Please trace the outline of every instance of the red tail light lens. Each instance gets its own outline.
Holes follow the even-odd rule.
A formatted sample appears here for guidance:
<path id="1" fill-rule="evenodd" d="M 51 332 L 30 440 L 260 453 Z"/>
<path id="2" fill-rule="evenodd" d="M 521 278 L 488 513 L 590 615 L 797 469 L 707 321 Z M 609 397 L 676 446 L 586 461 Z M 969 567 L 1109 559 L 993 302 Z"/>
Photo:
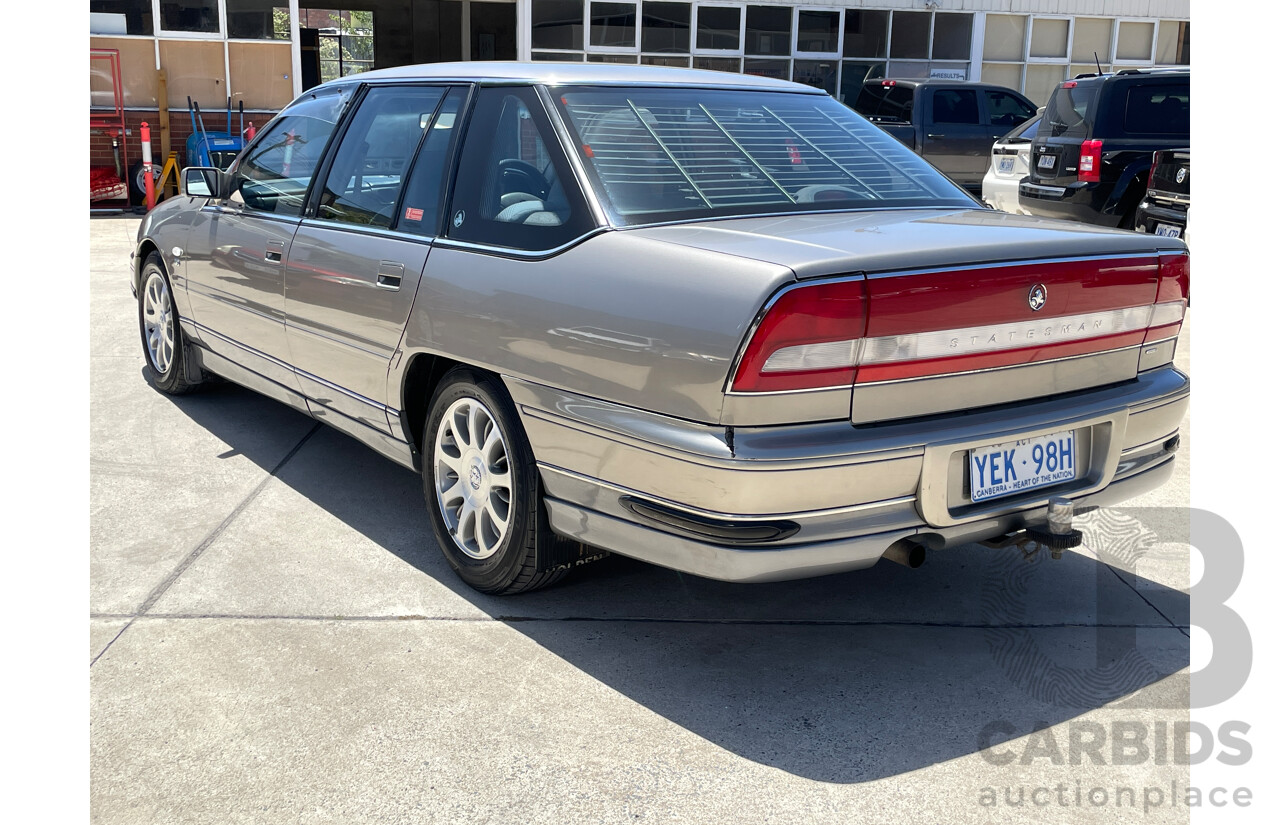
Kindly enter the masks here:
<path id="1" fill-rule="evenodd" d="M 1189 278 L 1190 274 L 1189 255 L 1184 253 L 1161 254 L 1159 261 L 1159 277 L 1156 300 L 1144 343 L 1151 343 L 1177 337 L 1180 333 L 1189 294 Z M 1168 358 L 1172 360 L 1172 350 Z"/>
<path id="2" fill-rule="evenodd" d="M 733 392 L 757 392 L 790 391 L 852 385 L 855 376 L 858 342 L 865 333 L 867 304 L 863 279 L 802 285 L 782 292 L 769 306 L 746 346 L 731 384 Z"/>
<path id="3" fill-rule="evenodd" d="M 1102 140 L 1090 140 L 1082 142 L 1077 175 L 1079 181 L 1087 181 L 1096 182 L 1101 180 L 1102 152 Z"/>

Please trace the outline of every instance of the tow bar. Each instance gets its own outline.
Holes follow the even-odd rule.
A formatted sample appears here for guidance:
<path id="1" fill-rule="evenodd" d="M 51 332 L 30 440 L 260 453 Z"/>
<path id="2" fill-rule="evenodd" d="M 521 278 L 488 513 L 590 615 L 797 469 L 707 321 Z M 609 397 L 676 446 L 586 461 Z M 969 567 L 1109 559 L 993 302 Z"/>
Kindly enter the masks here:
<path id="1" fill-rule="evenodd" d="M 1054 497 L 1048 501 L 1048 520 L 1045 526 L 1029 527 L 1023 530 L 980 543 L 996 550 L 1016 545 L 1028 560 L 1043 546 L 1048 548 L 1053 559 L 1061 559 L 1064 550 L 1082 545 L 1083 535 L 1081 531 L 1072 527 L 1075 506 L 1071 500 L 1061 497 Z"/>

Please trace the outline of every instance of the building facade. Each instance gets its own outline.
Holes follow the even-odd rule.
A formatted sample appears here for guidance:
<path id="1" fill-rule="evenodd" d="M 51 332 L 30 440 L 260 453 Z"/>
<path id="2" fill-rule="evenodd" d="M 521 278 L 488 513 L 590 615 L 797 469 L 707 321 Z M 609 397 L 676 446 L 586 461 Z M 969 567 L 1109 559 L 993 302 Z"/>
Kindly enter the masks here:
<path id="1" fill-rule="evenodd" d="M 92 47 L 119 51 L 125 104 L 131 119 L 155 118 L 162 94 L 169 109 L 181 110 L 170 121 L 176 146 L 189 130 L 188 96 L 212 113 L 241 104 L 259 123 L 316 82 L 373 68 L 453 60 L 552 60 L 656 64 L 765 75 L 816 85 L 849 104 L 864 80 L 882 77 L 959 77 L 1009 86 L 1043 105 L 1056 83 L 1083 72 L 1190 65 L 1190 0 L 655 0 L 90 0 Z M 110 79 L 92 77 L 91 105 L 106 104 Z"/>

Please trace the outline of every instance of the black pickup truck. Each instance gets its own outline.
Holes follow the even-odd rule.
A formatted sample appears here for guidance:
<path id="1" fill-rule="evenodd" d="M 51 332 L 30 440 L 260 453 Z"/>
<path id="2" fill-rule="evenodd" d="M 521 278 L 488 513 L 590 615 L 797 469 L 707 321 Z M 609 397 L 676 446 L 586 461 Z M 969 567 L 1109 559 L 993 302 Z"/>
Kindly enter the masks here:
<path id="1" fill-rule="evenodd" d="M 961 186 L 980 195 L 983 178 L 989 165 L 992 143 L 1035 114 L 1036 106 L 1022 94 L 1005 87 L 978 82 L 932 79 L 877 79 L 866 81 L 851 108 L 897 138 Z"/>
<path id="2" fill-rule="evenodd" d="M 1146 193 L 1136 212 L 1136 227 L 1139 231 L 1187 239 L 1187 235 L 1190 201 L 1190 148 L 1157 151 L 1153 155 Z"/>

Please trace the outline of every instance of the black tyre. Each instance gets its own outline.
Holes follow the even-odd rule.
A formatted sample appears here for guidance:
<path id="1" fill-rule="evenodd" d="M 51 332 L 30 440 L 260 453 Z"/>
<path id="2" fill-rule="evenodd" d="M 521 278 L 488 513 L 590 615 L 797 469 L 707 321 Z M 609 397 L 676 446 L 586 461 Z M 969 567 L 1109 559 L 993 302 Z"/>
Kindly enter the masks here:
<path id="1" fill-rule="evenodd" d="M 423 438 L 423 468 L 424 490 L 436 538 L 451 566 L 466 583 L 479 591 L 495 594 L 513 594 L 534 590 L 558 582 L 582 557 L 582 546 L 552 534 L 542 502 L 541 484 L 532 452 L 506 389 L 494 377 L 458 367 L 444 377 L 433 396 Z"/>
<path id="2" fill-rule="evenodd" d="M 145 203 L 145 176 L 143 162 L 139 160 L 130 166 L 127 176 L 127 182 L 130 204 L 136 206 Z M 152 175 L 157 197 L 160 195 L 158 186 L 160 174 L 159 165 L 153 164 Z"/>
<path id="3" fill-rule="evenodd" d="M 170 283 L 159 255 L 153 252 L 146 259 L 143 265 L 138 296 L 138 309 L 139 325 L 148 379 L 159 391 L 172 395 L 181 395 L 191 391 L 201 384 L 202 380 L 189 380 L 185 363 L 187 345 L 182 333 Z"/>

